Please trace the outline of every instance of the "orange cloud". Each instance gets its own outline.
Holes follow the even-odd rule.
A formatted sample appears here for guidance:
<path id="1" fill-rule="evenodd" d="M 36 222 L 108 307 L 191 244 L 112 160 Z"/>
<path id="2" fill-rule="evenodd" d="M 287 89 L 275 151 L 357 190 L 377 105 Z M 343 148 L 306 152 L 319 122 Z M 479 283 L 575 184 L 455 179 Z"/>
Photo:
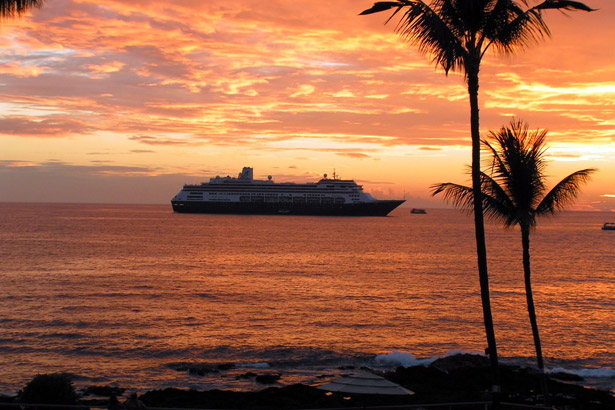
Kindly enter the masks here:
<path id="1" fill-rule="evenodd" d="M 19 77 L 36 77 L 43 73 L 46 69 L 46 67 L 34 66 L 29 66 L 25 65 L 18 61 L 14 62 L 11 62 L 0 65 L 0 75 L 9 75 Z"/>
<path id="2" fill-rule="evenodd" d="M 0 167 L 10 168 L 14 168 L 27 167 L 37 166 L 37 164 L 33 162 L 21 161 L 0 161 Z"/>
<path id="3" fill-rule="evenodd" d="M 338 152 L 335 154 L 342 156 L 344 156 L 357 159 L 365 159 L 370 158 L 370 156 L 366 154 L 357 152 Z"/>
<path id="4" fill-rule="evenodd" d="M 108 145 L 121 146 L 109 154 L 115 162 L 129 166 L 144 161 L 141 148 L 156 146 L 156 159 L 167 169 L 180 169 L 187 156 L 198 162 L 239 169 L 245 155 L 267 157 L 275 152 L 283 167 L 296 166 L 298 171 L 336 161 L 367 174 L 359 159 L 392 158 L 398 162 L 395 175 L 417 175 L 400 165 L 409 152 L 422 158 L 445 157 L 469 145 L 469 119 L 466 86 L 460 74 L 445 75 L 393 33 L 393 26 L 383 26 L 384 16 L 356 16 L 373 2 L 309 0 L 303 3 L 272 1 L 265 8 L 259 0 L 199 1 L 188 0 L 170 4 L 156 0 L 62 0 L 50 2 L 21 19 L 3 24 L 0 34 L 0 138 L 10 138 L 10 160 L 35 161 L 30 138 L 71 138 L 71 152 L 107 152 Z M 481 71 L 481 124 L 483 132 L 498 127 L 513 117 L 526 119 L 532 126 L 548 129 L 554 159 L 573 160 L 591 166 L 593 161 L 613 161 L 615 154 L 607 149 L 614 140 L 615 66 L 613 62 L 615 3 L 609 0 L 591 0 L 598 12 L 550 17 L 553 38 L 511 59 L 487 55 Z M 450 173 L 457 173 L 469 159 L 456 156 L 445 161 Z M 402 166 L 419 167 L 417 160 Z M 66 162 L 69 154 L 58 153 Z M 420 172 L 432 164 L 427 160 Z"/>
<path id="5" fill-rule="evenodd" d="M 160 146 L 168 145 L 172 146 L 181 145 L 185 146 L 186 145 L 199 145 L 199 144 L 188 140 L 182 139 L 172 139 L 164 137 L 159 137 L 161 138 L 150 136 L 133 136 L 128 139 L 135 141 L 145 144 L 150 145 L 162 145 Z M 142 150 L 137 150 L 137 152 L 145 152 Z"/>
<path id="6" fill-rule="evenodd" d="M 40 118 L 32 118 L 13 116 L 15 117 L 8 117 L 0 118 L 0 134 L 9 134 L 27 137 L 64 137 L 79 134 L 84 134 L 93 131 L 91 127 L 79 121 L 68 118 L 64 116 L 51 116 Z"/>

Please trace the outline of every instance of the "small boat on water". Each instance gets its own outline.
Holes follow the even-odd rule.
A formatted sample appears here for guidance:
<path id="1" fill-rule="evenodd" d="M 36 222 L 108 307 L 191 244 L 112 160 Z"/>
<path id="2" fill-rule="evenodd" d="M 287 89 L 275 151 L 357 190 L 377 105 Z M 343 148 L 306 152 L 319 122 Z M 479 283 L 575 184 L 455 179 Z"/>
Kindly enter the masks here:
<path id="1" fill-rule="evenodd" d="M 604 223 L 602 227 L 602 230 L 615 230 L 615 222 L 606 222 L 608 223 Z"/>
<path id="2" fill-rule="evenodd" d="M 426 210 L 425 209 L 413 208 L 412 207 L 411 213 L 414 214 L 426 214 Z"/>

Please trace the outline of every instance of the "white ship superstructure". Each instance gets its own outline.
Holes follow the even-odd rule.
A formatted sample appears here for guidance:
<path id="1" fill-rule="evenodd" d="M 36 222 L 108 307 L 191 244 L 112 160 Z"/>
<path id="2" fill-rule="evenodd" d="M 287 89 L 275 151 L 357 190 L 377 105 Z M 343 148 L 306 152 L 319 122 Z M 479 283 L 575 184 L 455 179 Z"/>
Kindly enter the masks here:
<path id="1" fill-rule="evenodd" d="M 267 180 L 254 180 L 252 167 L 244 167 L 241 173 L 236 178 L 228 176 L 211 178 L 209 182 L 198 185 L 187 185 L 172 199 L 173 209 L 177 212 L 229 213 L 261 213 L 268 214 L 281 213 L 324 215 L 385 215 L 403 202 L 403 200 L 383 201 L 375 199 L 352 180 L 344 180 L 325 176 L 317 183 L 275 183 L 270 175 Z"/>

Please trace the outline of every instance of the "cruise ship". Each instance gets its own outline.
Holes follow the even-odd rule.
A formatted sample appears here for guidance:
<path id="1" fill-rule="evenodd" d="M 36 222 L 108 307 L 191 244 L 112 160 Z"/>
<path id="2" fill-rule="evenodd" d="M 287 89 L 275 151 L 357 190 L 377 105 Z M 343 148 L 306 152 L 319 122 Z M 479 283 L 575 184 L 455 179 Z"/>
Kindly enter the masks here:
<path id="1" fill-rule="evenodd" d="M 351 180 L 338 179 L 335 175 L 329 179 L 326 173 L 320 181 L 312 183 L 275 183 L 270 175 L 267 180 L 254 180 L 252 167 L 244 167 L 236 178 L 228 176 L 211 178 L 209 183 L 204 182 L 198 185 L 185 185 L 182 189 L 171 201 L 174 212 L 182 213 L 266 214 L 317 215 L 360 216 L 386 216 L 406 200 L 378 200 L 363 191 L 362 187 Z"/>

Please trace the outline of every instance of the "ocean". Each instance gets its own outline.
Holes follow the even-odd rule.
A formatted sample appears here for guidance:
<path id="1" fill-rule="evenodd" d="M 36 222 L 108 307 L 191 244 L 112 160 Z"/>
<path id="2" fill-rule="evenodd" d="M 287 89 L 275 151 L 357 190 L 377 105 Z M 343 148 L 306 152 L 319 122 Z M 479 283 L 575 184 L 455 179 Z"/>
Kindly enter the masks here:
<path id="1" fill-rule="evenodd" d="M 472 218 L 455 210 L 429 209 L 426 215 L 411 214 L 408 209 L 397 209 L 387 217 L 330 217 L 173 214 L 170 205 L 4 204 L 0 208 L 0 394 L 13 394 L 38 373 L 66 372 L 73 375 L 76 386 L 113 385 L 140 391 L 165 387 L 248 390 L 263 388 L 245 374 L 280 374 L 277 386 L 295 383 L 320 384 L 351 366 L 367 366 L 381 370 L 403 365 L 424 364 L 455 352 L 481 353 L 486 348 L 474 248 Z M 586 376 L 586 383 L 606 389 L 615 389 L 615 246 L 615 231 L 601 231 L 602 223 L 615 220 L 614 213 L 564 212 L 555 218 L 542 220 L 532 235 L 533 286 L 546 366 L 551 371 L 565 370 Z M 534 366 L 534 351 L 525 302 L 519 229 L 506 230 L 496 224 L 486 225 L 493 311 L 499 352 L 504 362 Z"/>

